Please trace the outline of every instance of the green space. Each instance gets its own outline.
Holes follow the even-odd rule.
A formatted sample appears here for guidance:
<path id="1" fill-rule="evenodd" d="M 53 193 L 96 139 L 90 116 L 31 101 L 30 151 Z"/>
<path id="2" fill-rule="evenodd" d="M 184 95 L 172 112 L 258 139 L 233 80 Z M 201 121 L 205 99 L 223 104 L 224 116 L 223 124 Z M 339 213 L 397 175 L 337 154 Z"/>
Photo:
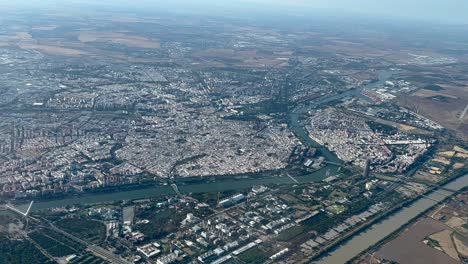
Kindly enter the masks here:
<path id="1" fill-rule="evenodd" d="M 241 114 L 234 116 L 229 116 L 224 118 L 228 119 L 232 119 L 244 121 L 251 121 L 258 120 L 258 115 L 280 115 L 288 112 L 289 107 L 288 103 L 275 100 L 267 100 L 260 102 L 246 105 L 239 110 Z"/>
<path id="2" fill-rule="evenodd" d="M 77 253 L 74 249 L 72 249 L 66 245 L 48 236 L 41 231 L 35 231 L 31 233 L 30 232 L 29 237 L 33 240 L 41 247 L 45 250 L 51 255 L 55 257 L 62 257 L 70 255 Z"/>
<path id="3" fill-rule="evenodd" d="M 321 212 L 317 215 L 305 221 L 300 225 L 290 228 L 280 233 L 277 237 L 277 241 L 299 241 L 307 237 L 308 232 L 315 231 L 320 234 L 325 232 L 334 226 L 337 220 L 328 216 L 326 213 Z"/>
<path id="4" fill-rule="evenodd" d="M 342 213 L 347 209 L 342 205 L 332 205 L 328 207 L 327 206 L 327 210 L 335 215 L 337 215 Z"/>
<path id="5" fill-rule="evenodd" d="M 426 238 L 427 242 L 427 245 L 433 248 L 441 248 L 441 246 L 439 242 L 435 240 L 428 237 Z"/>
<path id="6" fill-rule="evenodd" d="M 263 250 L 257 247 L 249 250 L 239 255 L 239 259 L 244 262 L 246 263 L 250 263 L 254 264 L 259 263 L 264 263 L 269 257 L 269 255 Z"/>
<path id="7" fill-rule="evenodd" d="M 222 199 L 227 198 L 236 194 L 240 192 L 237 190 L 227 190 L 229 191 L 217 192 L 212 192 L 194 193 L 190 195 L 202 203 L 210 204 L 209 205 L 215 207 L 218 203 L 218 199 Z"/>
<path id="8" fill-rule="evenodd" d="M 103 242 L 106 238 L 106 228 L 104 224 L 98 221 L 93 220 L 89 220 L 77 218 L 71 219 L 62 219 L 56 222 L 56 225 L 68 232 L 80 238 L 93 243 L 99 243 Z"/>
<path id="9" fill-rule="evenodd" d="M 333 190 L 331 194 L 328 197 L 329 200 L 336 201 L 341 200 L 345 198 L 347 198 L 348 195 L 342 191 L 338 189 L 334 190 Z"/>
<path id="10" fill-rule="evenodd" d="M 435 91 L 438 91 L 445 90 L 444 88 L 436 84 L 430 84 L 432 85 L 427 85 L 423 87 L 423 89 Z"/>
<path id="11" fill-rule="evenodd" d="M 21 240 L 14 240 L 10 239 L 4 235 L 0 235 L 0 263 L 16 263 L 39 264 L 46 264 L 53 263 L 36 248 L 32 243 L 25 239 Z"/>
<path id="12" fill-rule="evenodd" d="M 282 232 L 277 236 L 277 240 L 282 241 L 289 241 L 295 238 L 301 234 L 305 233 L 306 228 L 304 226 L 300 225 L 299 226 L 295 226 L 286 230 Z"/>
<path id="13" fill-rule="evenodd" d="M 74 241 L 69 239 L 61 234 L 58 233 L 50 229 L 47 229 L 43 231 L 47 234 L 47 236 L 55 240 L 60 243 L 64 244 L 73 249 L 76 250 L 82 251 L 86 249 L 86 247 L 85 246 Z"/>
<path id="14" fill-rule="evenodd" d="M 389 125 L 384 124 L 368 120 L 367 123 L 371 129 L 375 132 L 381 132 L 385 134 L 390 134 L 390 135 L 394 134 L 398 132 L 398 129 Z"/>
<path id="15" fill-rule="evenodd" d="M 156 210 L 152 206 L 151 208 L 137 211 L 135 216 L 139 219 L 146 219 L 150 222 L 146 224 L 137 224 L 136 229 L 142 232 L 147 238 L 152 239 L 159 239 L 177 230 L 181 221 L 186 217 L 186 212 L 177 211 L 174 209 L 170 209 Z"/>
<path id="16" fill-rule="evenodd" d="M 313 230 L 319 233 L 323 233 L 327 231 L 337 223 L 337 220 L 332 218 L 325 214 L 325 213 L 322 212 L 317 215 L 303 222 L 303 225 L 307 231 L 309 231 Z"/>

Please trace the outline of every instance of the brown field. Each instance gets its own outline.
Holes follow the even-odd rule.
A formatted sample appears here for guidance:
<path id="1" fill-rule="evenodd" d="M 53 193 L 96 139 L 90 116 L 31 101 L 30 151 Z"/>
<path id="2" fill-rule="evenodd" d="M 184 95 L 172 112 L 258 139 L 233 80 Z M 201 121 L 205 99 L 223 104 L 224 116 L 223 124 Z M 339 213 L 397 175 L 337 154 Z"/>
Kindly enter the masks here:
<path id="1" fill-rule="evenodd" d="M 441 177 L 424 172 L 422 172 L 418 171 L 414 177 L 418 179 L 430 182 L 436 183 L 440 181 L 441 179 Z"/>
<path id="2" fill-rule="evenodd" d="M 45 26 L 33 27 L 30 29 L 35 30 L 42 30 L 46 31 L 49 30 L 53 30 L 59 27 L 57 26 L 52 25 L 48 26 Z"/>
<path id="3" fill-rule="evenodd" d="M 462 153 L 468 154 L 468 151 L 458 146 L 454 146 L 453 149 L 454 151 Z"/>
<path id="4" fill-rule="evenodd" d="M 25 42 L 21 42 L 17 44 L 19 48 L 27 50 L 38 50 L 38 51 L 53 55 L 72 56 L 78 56 L 86 53 L 79 50 L 55 46 L 46 45 L 42 45 Z"/>
<path id="5" fill-rule="evenodd" d="M 452 241 L 451 234 L 452 236 L 452 231 L 450 230 L 444 230 L 442 231 L 434 234 L 429 237 L 434 240 L 438 241 L 441 247 L 444 251 L 446 253 L 452 258 L 457 260 L 458 261 L 460 260 L 454 244 Z"/>
<path id="6" fill-rule="evenodd" d="M 463 226 L 466 222 L 461 218 L 456 216 L 454 216 L 449 219 L 449 220 L 444 223 L 450 227 L 455 228 L 457 228 Z"/>
<path id="7" fill-rule="evenodd" d="M 231 59 L 235 58 L 241 61 L 255 58 L 257 54 L 257 52 L 253 50 L 249 51 L 238 51 L 231 49 L 206 49 L 208 50 L 203 50 L 194 52 L 191 56 L 198 57 L 208 58 L 225 59 Z"/>
<path id="8" fill-rule="evenodd" d="M 444 92 L 445 91 L 437 91 L 422 89 L 421 89 L 414 93 L 414 95 L 425 98 L 430 97 L 436 96 L 440 96 L 447 97 L 447 98 L 455 100 L 458 99 L 457 97 Z"/>
<path id="9" fill-rule="evenodd" d="M 422 241 L 427 237 L 433 234 L 447 229 L 447 226 L 430 218 L 424 218 L 413 225 L 406 230 L 396 238 L 384 245 L 381 249 L 376 252 L 376 257 L 382 258 L 388 260 L 394 261 L 401 264 L 436 264 L 440 263 L 449 264 L 455 264 L 460 262 L 450 257 L 446 254 L 423 243 Z"/>
<path id="10" fill-rule="evenodd" d="M 460 158 L 468 159 L 468 154 L 461 153 L 457 153 L 455 156 L 455 157 Z"/>
<path id="11" fill-rule="evenodd" d="M 468 101 L 468 92 L 465 91 L 460 93 L 459 99 L 453 100 L 451 99 L 447 102 L 438 101 L 430 98 L 423 98 L 419 96 L 407 96 L 399 98 L 399 105 L 410 109 L 417 112 L 421 115 L 434 121 L 449 129 L 457 132 L 462 139 L 468 139 L 468 114 L 464 119 L 462 123 L 459 119 L 460 113 L 463 111 Z"/>
<path id="12" fill-rule="evenodd" d="M 454 243 L 456 247 L 456 248 L 460 254 L 464 257 L 468 257 L 468 243 L 466 238 L 461 237 L 457 235 L 453 236 Z"/>
<path id="13" fill-rule="evenodd" d="M 455 151 L 444 151 L 436 153 L 438 154 L 438 155 L 446 157 L 451 158 L 455 155 Z"/>
<path id="14" fill-rule="evenodd" d="M 83 32 L 79 33 L 78 40 L 84 43 L 93 42 L 106 42 L 125 45 L 131 47 L 143 48 L 148 49 L 160 49 L 160 43 L 143 37 L 127 35 L 122 33 L 102 32 Z"/>
<path id="15" fill-rule="evenodd" d="M 405 131 L 409 131 L 417 129 L 416 128 L 412 126 L 401 124 L 398 126 L 399 130 Z"/>
<path id="16" fill-rule="evenodd" d="M 445 165 L 450 165 L 450 160 L 449 160 L 445 158 L 440 156 L 437 156 L 433 159 L 431 160 Z"/>
<path id="17" fill-rule="evenodd" d="M 25 32 L 17 32 L 16 35 L 20 40 L 31 40 L 32 38 L 32 37 L 29 33 Z"/>
<path id="18" fill-rule="evenodd" d="M 288 60 L 284 60 L 278 59 L 278 55 L 274 56 L 262 56 L 257 54 L 257 51 L 253 50 L 245 51 L 239 51 L 232 49 L 209 49 L 193 52 L 192 55 L 194 58 L 204 60 L 204 66 L 215 64 L 221 67 L 225 66 L 225 64 L 234 64 L 238 66 L 247 67 L 280 67 L 285 64 L 287 64 Z M 282 55 L 287 59 L 288 57 L 287 55 Z M 287 54 L 290 51 L 283 51 Z"/>

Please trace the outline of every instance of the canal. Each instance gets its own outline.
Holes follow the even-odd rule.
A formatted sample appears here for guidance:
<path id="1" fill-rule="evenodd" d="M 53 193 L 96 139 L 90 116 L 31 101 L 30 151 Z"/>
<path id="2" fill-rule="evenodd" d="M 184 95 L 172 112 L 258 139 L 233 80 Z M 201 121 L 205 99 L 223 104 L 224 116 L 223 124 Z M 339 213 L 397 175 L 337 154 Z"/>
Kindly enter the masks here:
<path id="1" fill-rule="evenodd" d="M 396 231 L 402 226 L 406 224 L 418 216 L 438 203 L 435 201 L 441 201 L 453 194 L 453 193 L 439 189 L 437 192 L 433 192 L 427 195 L 428 198 L 420 198 L 414 202 L 391 215 L 390 215 L 383 220 L 373 225 L 365 231 L 347 241 L 326 256 L 313 263 L 328 264 L 338 264 L 347 262 Z M 460 190 L 468 186 L 468 174 L 442 186 L 454 190 Z"/>

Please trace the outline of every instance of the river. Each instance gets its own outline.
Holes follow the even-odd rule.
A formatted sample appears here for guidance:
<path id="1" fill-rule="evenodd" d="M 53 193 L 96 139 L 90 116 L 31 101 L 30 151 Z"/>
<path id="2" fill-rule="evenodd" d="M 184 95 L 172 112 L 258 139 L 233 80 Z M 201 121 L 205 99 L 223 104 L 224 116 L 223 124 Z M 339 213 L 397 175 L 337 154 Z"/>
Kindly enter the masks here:
<path id="1" fill-rule="evenodd" d="M 433 192 L 427 195 L 428 199 L 423 197 L 417 200 L 406 207 L 387 217 L 383 220 L 373 225 L 363 232 L 344 243 L 334 250 L 328 255 L 313 263 L 328 264 L 338 264 L 347 262 L 396 231 L 401 227 L 425 211 L 437 204 L 437 201 L 441 201 L 450 196 L 453 193 L 439 189 L 437 192 Z M 454 190 L 460 190 L 468 186 L 468 174 L 442 186 Z"/>
<path id="2" fill-rule="evenodd" d="M 117 192 L 103 193 L 87 193 L 82 195 L 47 201 L 39 201 L 35 203 L 32 209 L 34 211 L 77 204 L 89 204 L 106 203 L 121 200 L 131 200 L 165 196 L 176 194 L 170 185 L 156 185 L 154 186 L 133 190 L 129 190 Z M 255 179 L 247 178 L 220 180 L 214 182 L 191 184 L 179 184 L 178 187 L 181 193 L 187 194 L 190 193 L 213 192 L 221 192 L 231 190 L 243 190 L 257 185 L 276 184 L 293 184 L 294 182 L 287 176 L 282 177 L 260 178 Z M 328 168 L 332 174 L 337 170 L 329 168 L 334 166 L 328 166 L 310 174 L 295 178 L 300 183 L 304 183 L 323 180 L 326 177 Z M 16 205 L 21 210 L 27 209 L 28 204 Z"/>

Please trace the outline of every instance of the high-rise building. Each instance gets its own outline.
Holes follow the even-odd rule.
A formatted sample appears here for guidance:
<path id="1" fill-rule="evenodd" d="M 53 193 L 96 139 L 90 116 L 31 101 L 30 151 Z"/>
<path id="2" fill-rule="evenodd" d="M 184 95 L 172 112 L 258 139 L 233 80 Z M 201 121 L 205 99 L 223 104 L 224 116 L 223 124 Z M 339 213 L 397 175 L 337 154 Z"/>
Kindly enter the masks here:
<path id="1" fill-rule="evenodd" d="M 370 158 L 366 159 L 364 171 L 363 176 L 365 177 L 369 177 L 370 171 L 371 160 L 369 159 Z"/>
<path id="2" fill-rule="evenodd" d="M 13 153 L 15 152 L 15 131 L 16 133 L 15 125 L 16 124 L 12 123 L 10 139 L 10 152 Z"/>

